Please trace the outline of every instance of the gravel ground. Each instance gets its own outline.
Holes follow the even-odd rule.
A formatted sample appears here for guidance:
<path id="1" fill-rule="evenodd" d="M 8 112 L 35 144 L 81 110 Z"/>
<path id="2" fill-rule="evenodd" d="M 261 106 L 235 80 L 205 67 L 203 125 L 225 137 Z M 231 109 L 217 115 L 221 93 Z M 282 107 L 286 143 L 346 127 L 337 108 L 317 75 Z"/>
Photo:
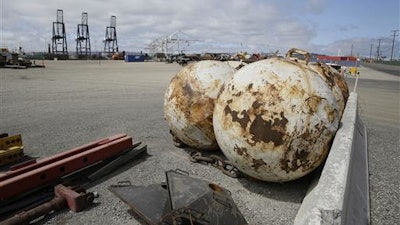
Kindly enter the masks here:
<path id="1" fill-rule="evenodd" d="M 185 170 L 192 175 L 215 183 L 230 190 L 235 202 L 248 222 L 252 224 L 291 224 L 307 190 L 311 176 L 283 184 L 262 182 L 247 178 L 236 179 L 227 177 L 212 167 L 191 163 L 187 157 L 187 150 L 176 148 L 172 143 L 168 127 L 163 118 L 163 96 L 171 78 L 181 67 L 175 64 L 153 63 L 127 63 L 120 61 L 45 61 L 47 68 L 22 70 L 0 69 L 0 131 L 12 134 L 22 133 L 26 155 L 44 157 L 105 137 L 120 133 L 127 133 L 148 146 L 148 156 L 131 162 L 112 174 L 91 185 L 88 191 L 97 191 L 100 196 L 93 207 L 80 213 L 75 213 L 65 210 L 43 218 L 38 224 L 143 224 L 128 212 L 128 207 L 107 190 L 107 186 L 128 180 L 137 186 L 165 182 L 165 171 L 173 169 Z M 360 114 L 367 127 L 368 137 L 371 201 L 371 224 L 396 224 L 399 220 L 399 181 L 400 161 L 399 81 L 398 77 L 361 67 L 357 90 L 359 94 Z M 355 78 L 348 77 L 350 90 L 354 89 Z"/>
<path id="2" fill-rule="evenodd" d="M 224 175 L 213 167 L 191 163 L 187 156 L 187 151 L 175 147 L 171 140 L 168 127 L 163 117 L 163 96 L 171 78 L 181 67 L 175 64 L 155 63 L 126 63 L 121 61 L 46 61 L 46 69 L 35 68 L 20 70 L 2 69 L 0 74 L 1 82 L 0 90 L 1 98 L 0 131 L 12 134 L 22 133 L 26 154 L 32 156 L 45 157 L 105 137 L 120 133 L 127 133 L 148 146 L 148 157 L 131 162 L 111 175 L 96 183 L 88 190 L 98 192 L 100 196 L 93 207 L 80 213 L 73 213 L 66 210 L 44 218 L 40 223 L 48 224 L 141 224 L 128 211 L 128 207 L 107 190 L 107 187 L 120 181 L 130 180 L 134 185 L 158 184 L 165 181 L 165 171 L 179 169 L 186 171 L 190 174 L 215 183 L 230 190 L 234 200 L 249 224 L 291 224 L 308 188 L 310 176 L 291 182 L 281 184 L 262 182 L 247 178 L 234 179 Z"/>

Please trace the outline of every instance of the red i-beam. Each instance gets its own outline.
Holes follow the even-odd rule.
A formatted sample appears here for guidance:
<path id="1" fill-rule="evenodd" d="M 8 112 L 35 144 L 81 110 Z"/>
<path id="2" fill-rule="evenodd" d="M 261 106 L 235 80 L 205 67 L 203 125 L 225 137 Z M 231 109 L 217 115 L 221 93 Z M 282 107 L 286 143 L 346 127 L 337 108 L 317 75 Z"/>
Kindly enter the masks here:
<path id="1" fill-rule="evenodd" d="M 119 134 L 96 141 L 55 155 L 11 171 L 5 174 L 0 175 L 0 201 L 4 201 L 23 193 L 31 190 L 42 185 L 50 183 L 64 176 L 101 161 L 116 155 L 132 147 L 133 139 L 125 134 Z"/>

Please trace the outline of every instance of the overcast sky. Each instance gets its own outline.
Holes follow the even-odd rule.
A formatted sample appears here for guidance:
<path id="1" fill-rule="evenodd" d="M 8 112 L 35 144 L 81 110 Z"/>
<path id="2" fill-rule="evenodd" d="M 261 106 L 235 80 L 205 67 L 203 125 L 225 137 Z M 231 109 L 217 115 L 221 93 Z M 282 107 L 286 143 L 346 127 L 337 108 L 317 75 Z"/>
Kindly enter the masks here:
<path id="1" fill-rule="evenodd" d="M 119 0 L 1 0 L 0 46 L 12 49 L 22 46 L 27 51 L 47 51 L 47 45 L 51 43 L 52 31 L 52 22 L 56 21 L 56 9 L 63 9 L 69 53 L 75 51 L 77 26 L 81 21 L 81 13 L 87 11 L 92 51 L 101 51 L 104 47 L 103 40 L 112 15 L 116 15 L 117 21 L 116 27 L 119 49 L 131 52 L 145 51 L 149 43 L 154 39 L 164 37 L 178 31 L 184 32 L 185 38 L 198 41 L 182 47 L 188 51 L 210 52 L 227 51 L 267 52 L 279 50 L 284 53 L 290 48 L 295 47 L 319 53 L 335 55 L 350 55 L 352 49 L 353 55 L 369 56 L 372 44 L 372 55 L 376 54 L 379 39 L 381 39 L 381 54 L 390 57 L 393 30 L 399 30 L 399 0 L 259 0 Z M 399 37 L 397 37 L 394 57 L 399 58 Z"/>

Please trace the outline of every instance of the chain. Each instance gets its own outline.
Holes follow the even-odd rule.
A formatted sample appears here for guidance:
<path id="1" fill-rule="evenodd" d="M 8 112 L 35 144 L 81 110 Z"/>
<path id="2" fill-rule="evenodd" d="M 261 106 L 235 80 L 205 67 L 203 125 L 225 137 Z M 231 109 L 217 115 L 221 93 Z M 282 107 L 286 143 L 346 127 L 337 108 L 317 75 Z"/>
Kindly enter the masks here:
<path id="1" fill-rule="evenodd" d="M 189 157 L 191 162 L 200 163 L 206 165 L 211 165 L 216 168 L 220 170 L 226 175 L 230 177 L 236 178 L 240 177 L 241 173 L 233 164 L 219 156 L 216 155 L 204 156 L 199 152 L 194 151 L 190 153 Z"/>

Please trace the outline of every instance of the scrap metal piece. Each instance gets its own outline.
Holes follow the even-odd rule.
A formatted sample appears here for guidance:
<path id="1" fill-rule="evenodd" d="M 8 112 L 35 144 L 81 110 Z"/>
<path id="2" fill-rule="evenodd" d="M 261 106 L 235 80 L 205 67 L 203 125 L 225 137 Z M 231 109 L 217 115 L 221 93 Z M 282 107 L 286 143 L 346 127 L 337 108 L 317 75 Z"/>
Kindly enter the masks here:
<path id="1" fill-rule="evenodd" d="M 33 159 L 29 159 L 26 161 L 24 161 L 20 163 L 14 164 L 9 167 L 9 171 L 14 171 L 27 166 L 32 165 L 38 162 L 37 161 L 35 158 L 31 158 Z"/>
<path id="2" fill-rule="evenodd" d="M 62 177 L 106 159 L 110 158 L 129 149 L 132 145 L 132 137 L 122 134 L 105 139 L 67 151 L 44 160 L 10 172 L 2 176 L 0 174 L 0 203 L 14 198 L 23 193 L 29 192 L 39 186 L 51 183 Z"/>
<path id="3" fill-rule="evenodd" d="M 87 192 L 83 189 L 78 187 L 79 188 L 73 188 L 67 187 L 61 184 L 58 185 L 54 187 L 55 196 L 57 197 L 61 197 L 65 199 L 69 209 L 75 212 L 79 212 L 83 210 L 92 204 L 95 197 L 93 193 L 91 192 L 85 193 Z"/>
<path id="4" fill-rule="evenodd" d="M 19 160 L 24 157 L 22 138 L 20 134 L 18 135 L 9 136 L 5 133 L 0 135 L 0 166 L 8 164 L 16 161 Z"/>
<path id="5" fill-rule="evenodd" d="M 55 197 L 51 200 L 45 203 L 27 211 L 22 212 L 12 217 L 0 222 L 0 225 L 14 225 L 29 224 L 29 222 L 41 216 L 49 213 L 53 211 L 57 211 L 62 209 L 67 206 L 71 210 L 75 212 L 79 212 L 83 210 L 92 204 L 94 199 L 94 194 L 90 192 L 86 193 L 84 189 L 78 188 L 70 188 L 61 184 L 54 187 Z"/>
<path id="6" fill-rule="evenodd" d="M 61 160 L 74 155 L 81 153 L 100 146 L 120 139 L 127 136 L 126 134 L 119 134 L 115 135 L 92 142 L 67 151 L 62 152 L 57 154 L 37 161 L 36 163 L 28 165 L 6 173 L 4 174 L 0 174 L 0 181 L 6 180 L 6 179 L 17 176 L 17 175 L 22 174 L 26 172 L 31 171 L 38 168 Z"/>
<path id="7" fill-rule="evenodd" d="M 185 175 L 176 171 L 168 171 L 166 174 L 167 178 L 167 182 L 172 211 L 170 214 L 173 215 L 173 220 L 186 221 L 197 224 L 234 225 L 242 225 L 247 223 L 232 199 L 229 191 L 216 184 Z"/>
<path id="8" fill-rule="evenodd" d="M 140 216 L 144 220 L 148 223 L 152 225 L 162 224 L 160 222 L 165 214 L 170 212 L 171 210 L 168 198 L 168 193 L 165 185 L 154 184 L 147 186 L 118 185 L 113 185 L 109 187 L 110 191 L 119 198 L 131 208 L 133 212 Z"/>
<path id="9" fill-rule="evenodd" d="M 187 225 L 191 224 L 202 225 L 241 225 L 248 224 L 230 196 L 230 192 L 216 184 L 192 177 L 177 171 L 167 171 L 166 174 L 167 181 L 166 185 L 151 185 L 143 187 L 131 186 L 122 186 L 118 185 L 114 186 L 110 186 L 109 190 L 124 202 L 130 206 L 133 211 L 148 223 L 152 225 L 169 225 L 176 224 Z"/>
<path id="10" fill-rule="evenodd" d="M 140 146 L 141 142 L 140 142 L 131 147 L 133 148 L 132 149 L 126 152 L 125 152 L 117 158 L 113 160 L 96 171 L 88 176 L 88 179 L 92 181 L 96 180 L 110 173 L 117 168 L 122 165 L 134 159 L 139 155 L 142 153 L 147 151 L 147 145 L 143 146 L 138 149 L 134 149 L 139 146 Z"/>
<path id="11" fill-rule="evenodd" d="M 27 211 L 22 212 L 16 215 L 1 222 L 0 221 L 0 225 L 16 225 L 29 224 L 29 222 L 41 216 L 49 213 L 54 210 L 55 211 L 61 210 L 61 209 L 65 207 L 66 203 L 66 202 L 65 198 L 60 197 L 56 196 L 51 200 L 34 208 Z"/>
<path id="12" fill-rule="evenodd" d="M 0 201 L 0 220 L 16 213 L 22 210 L 27 210 L 51 200 L 55 194 L 52 186 L 56 183 L 60 183 L 74 185 L 78 184 L 86 188 L 92 186 L 93 182 L 115 171 L 119 167 L 128 162 L 140 157 L 141 154 L 147 150 L 147 146 L 142 144 L 141 142 L 136 142 L 127 150 L 125 150 L 113 156 L 85 167 L 84 168 L 62 177 L 49 185 L 47 184 L 42 185 L 23 193 L 9 200 L 4 201 Z M 36 160 L 32 160 L 9 168 L 15 171 L 27 167 L 35 166 Z M 69 206 L 73 210 L 80 205 L 76 206 L 77 207 Z M 0 188 L 0 196 L 2 194 Z M 100 142 L 104 144 L 104 141 Z"/>
<path id="13" fill-rule="evenodd" d="M 14 215 L 19 212 L 28 210 L 34 208 L 47 202 L 53 199 L 55 195 L 54 192 L 54 187 L 43 188 L 42 190 L 37 192 L 33 195 L 26 196 L 18 200 L 19 201 L 14 201 L 4 205 L 0 204 L 0 221 Z"/>

